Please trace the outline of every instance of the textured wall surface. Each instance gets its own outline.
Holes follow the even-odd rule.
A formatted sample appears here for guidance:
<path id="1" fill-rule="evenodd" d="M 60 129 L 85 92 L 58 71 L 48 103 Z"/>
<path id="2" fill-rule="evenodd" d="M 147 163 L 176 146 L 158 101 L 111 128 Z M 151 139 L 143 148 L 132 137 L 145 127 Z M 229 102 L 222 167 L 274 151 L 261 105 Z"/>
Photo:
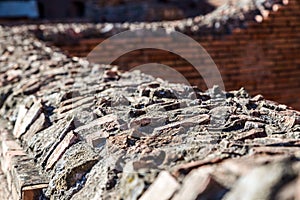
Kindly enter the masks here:
<path id="1" fill-rule="evenodd" d="M 127 199 L 138 200 L 157 199 L 162 200 L 231 199 L 300 199 L 300 146 L 300 111 L 290 110 L 287 106 L 264 99 L 261 95 L 252 97 L 243 89 L 226 92 L 216 86 L 204 92 L 192 87 L 180 84 L 172 84 L 137 71 L 121 73 L 115 66 L 93 64 L 82 58 L 68 57 L 54 47 L 50 48 L 29 33 L 26 27 L 0 28 L 0 61 L 0 181 L 0 199 L 13 200 L 60 199 L 105 199 L 122 200 Z"/>
<path id="2" fill-rule="evenodd" d="M 267 98 L 286 104 L 295 108 L 300 109 L 300 99 L 297 97 L 300 92 L 300 82 L 299 78 L 300 70 L 300 2 L 296 0 L 292 0 L 286 5 L 281 7 L 274 6 L 270 12 L 267 12 L 262 22 L 247 22 L 247 26 L 242 29 L 236 28 L 230 35 L 215 36 L 193 36 L 207 51 L 219 68 L 225 83 L 226 89 L 232 90 L 244 87 L 252 94 L 262 93 Z M 185 61 L 181 59 L 176 55 L 158 50 L 140 50 L 125 55 L 113 62 L 126 70 L 138 65 L 151 62 L 156 62 L 168 65 L 183 73 L 190 82 L 204 88 L 203 81 L 199 79 L 199 74 Z M 80 39 L 80 44 L 61 46 L 61 48 L 69 52 L 70 55 L 85 56 L 97 45 L 105 39 L 101 38 Z M 176 48 L 186 52 L 193 56 L 193 50 L 185 47 L 189 44 L 181 46 L 177 44 Z M 150 42 L 157 43 L 165 42 L 165 38 L 155 38 Z M 260 14 L 256 19 L 260 21 Z M 110 48 L 118 49 L 118 46 Z M 100 57 L 97 61 L 102 62 Z M 177 41 L 174 41 L 175 46 Z M 134 43 L 134 40 L 130 42 Z"/>
<path id="3" fill-rule="evenodd" d="M 0 27 L 0 182 L 0 199 L 21 199 L 25 200 L 42 199 L 153 199 L 167 200 L 226 199 L 300 199 L 300 112 L 266 99 L 260 95 L 252 97 L 243 89 L 225 92 L 217 85 L 204 92 L 205 87 L 196 70 L 184 59 L 161 50 L 147 49 L 135 51 L 124 55 L 114 61 L 123 71 L 112 65 L 97 65 L 82 58 L 66 56 L 58 48 L 46 46 L 45 40 L 69 50 L 70 54 L 84 56 L 99 42 L 104 38 L 127 29 L 124 24 L 64 24 L 44 25 Z M 231 34 L 216 34 L 223 31 L 228 32 L 233 21 L 215 21 L 226 8 L 208 17 L 159 24 L 168 27 L 173 23 L 185 27 L 183 31 L 192 35 L 205 47 L 220 68 L 227 88 L 245 87 L 253 93 L 260 92 L 297 105 L 298 80 L 297 75 L 299 43 L 298 12 L 299 5 L 293 0 L 289 5 L 271 13 L 262 23 L 254 23 L 247 20 L 232 20 L 247 28 L 240 30 L 234 28 Z M 157 62 L 173 67 L 201 89 L 180 84 L 172 84 L 137 71 L 123 72 L 136 66 L 151 62 Z M 185 59 L 199 58 L 203 67 L 209 63 L 206 55 L 198 55 L 189 42 L 181 43 L 171 37 L 144 37 L 150 43 L 176 49 L 181 54 L 186 53 Z M 110 45 L 89 58 L 101 63 L 114 56 L 122 47 L 135 44 L 138 38 L 119 39 L 117 45 Z M 274 5 L 270 5 L 259 11 L 260 4 L 245 15 L 260 21 L 267 8 L 276 10 L 280 4 L 276 0 Z M 206 27 L 206 18 L 209 24 L 218 28 L 209 38 L 212 29 Z M 238 7 L 234 7 L 233 17 L 240 13 Z M 189 32 L 196 27 L 201 27 L 197 33 Z M 143 24 L 130 24 L 127 26 L 139 26 Z M 202 70 L 212 71 L 208 66 Z M 159 71 L 158 75 L 167 75 Z"/>

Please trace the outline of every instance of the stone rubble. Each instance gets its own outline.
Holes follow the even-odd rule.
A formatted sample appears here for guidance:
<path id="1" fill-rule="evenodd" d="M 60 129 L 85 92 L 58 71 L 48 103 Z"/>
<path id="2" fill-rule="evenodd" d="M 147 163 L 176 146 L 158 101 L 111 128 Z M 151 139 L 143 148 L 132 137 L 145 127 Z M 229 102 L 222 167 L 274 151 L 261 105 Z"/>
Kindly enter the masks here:
<path id="1" fill-rule="evenodd" d="M 265 99 L 260 95 L 251 98 L 243 88 L 237 91 L 222 92 L 217 86 L 206 91 L 185 85 L 168 83 L 137 71 L 120 73 L 114 66 L 92 64 L 81 58 L 69 58 L 54 48 L 50 48 L 36 38 L 23 26 L 14 28 L 0 27 L 0 67 L 1 121 L 0 125 L 1 147 L 0 159 L 2 171 L 0 175 L 6 179 L 8 187 L 0 190 L 0 196 L 6 195 L 6 189 L 11 193 L 6 199 L 150 199 L 157 198 L 165 199 L 299 199 L 300 175 L 300 112 Z"/>

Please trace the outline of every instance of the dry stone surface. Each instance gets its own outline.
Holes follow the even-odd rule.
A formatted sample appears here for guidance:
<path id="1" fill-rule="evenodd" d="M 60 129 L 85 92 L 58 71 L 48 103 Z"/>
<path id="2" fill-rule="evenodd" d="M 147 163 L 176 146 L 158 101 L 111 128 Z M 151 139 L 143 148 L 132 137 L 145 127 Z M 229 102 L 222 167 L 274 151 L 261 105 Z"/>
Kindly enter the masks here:
<path id="1" fill-rule="evenodd" d="M 81 58 L 67 57 L 55 48 L 50 48 L 33 36 L 25 26 L 9 28 L 0 27 L 0 67 L 1 121 L 0 125 L 1 141 L 1 180 L 8 186 L 0 189 L 0 196 L 6 199 L 149 199 L 157 198 L 170 199 L 300 199 L 299 193 L 300 183 L 300 113 L 287 107 L 265 99 L 260 95 L 251 98 L 243 88 L 236 91 L 222 91 L 216 86 L 206 91 L 180 84 L 171 84 L 136 71 L 122 73 L 112 66 L 92 64 Z"/>

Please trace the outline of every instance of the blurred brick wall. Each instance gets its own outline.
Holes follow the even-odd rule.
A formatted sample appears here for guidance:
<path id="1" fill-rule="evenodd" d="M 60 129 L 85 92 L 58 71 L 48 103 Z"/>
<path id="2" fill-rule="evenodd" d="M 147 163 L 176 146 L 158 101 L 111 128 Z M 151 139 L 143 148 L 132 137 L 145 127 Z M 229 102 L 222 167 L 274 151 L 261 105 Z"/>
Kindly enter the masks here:
<path id="1" fill-rule="evenodd" d="M 244 87 L 253 95 L 259 93 L 270 99 L 286 104 L 295 108 L 300 109 L 300 100 L 299 96 L 300 92 L 300 2 L 297 0 L 291 0 L 289 4 L 270 14 L 262 23 L 251 22 L 246 29 L 236 30 L 230 35 L 219 38 L 208 37 L 194 38 L 205 48 L 219 68 L 221 73 L 227 90 L 239 89 L 240 87 Z M 146 49 L 133 52 L 122 56 L 114 62 L 125 70 L 145 63 L 156 62 L 171 66 L 183 74 L 191 83 L 199 86 L 205 88 L 203 81 L 199 79 L 199 74 L 183 59 L 179 59 L 177 55 L 159 50 Z M 63 46 L 62 49 L 67 50 L 71 55 L 84 57 L 98 44 L 104 39 L 85 39 L 80 41 L 80 45 L 72 46 Z M 176 48 L 182 51 L 190 52 L 192 58 L 194 54 L 187 44 L 176 46 Z M 153 42 L 159 43 L 166 38 L 153 38 Z M 104 59 L 100 57 L 96 59 L 100 64 Z M 118 47 L 109 47 L 112 48 L 118 49 Z M 176 40 L 173 44 L 176 45 Z"/>

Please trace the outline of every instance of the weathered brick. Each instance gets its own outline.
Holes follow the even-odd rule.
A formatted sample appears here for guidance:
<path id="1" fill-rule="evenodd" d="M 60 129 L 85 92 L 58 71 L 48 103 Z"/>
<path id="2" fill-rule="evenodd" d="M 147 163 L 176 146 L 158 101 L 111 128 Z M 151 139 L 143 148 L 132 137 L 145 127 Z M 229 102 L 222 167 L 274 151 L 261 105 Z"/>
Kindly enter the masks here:
<path id="1" fill-rule="evenodd" d="M 37 100 L 31 107 L 25 115 L 24 116 L 25 111 L 26 107 L 25 109 L 22 105 L 19 110 L 20 114 L 20 118 L 22 118 L 20 124 L 19 123 L 15 125 L 16 131 L 14 131 L 14 136 L 18 138 L 22 136 L 27 130 L 32 123 L 34 122 L 41 112 L 42 111 L 42 107 L 41 100 Z M 19 116 L 18 117 L 19 119 Z"/>
<path id="2" fill-rule="evenodd" d="M 21 134 L 19 133 L 23 130 L 20 130 L 23 128 L 21 128 L 23 120 L 28 110 L 26 109 L 25 105 L 20 105 L 18 113 L 18 116 L 14 126 L 13 135 L 16 136 Z"/>
<path id="3" fill-rule="evenodd" d="M 206 114 L 202 114 L 204 115 L 201 115 L 185 119 L 181 121 L 168 124 L 164 126 L 160 127 L 154 129 L 154 133 L 157 134 L 162 133 L 160 132 L 166 131 L 170 129 L 177 128 L 181 126 L 184 127 L 188 127 L 199 124 L 205 124 L 209 123 L 210 119 L 210 116 Z"/>
<path id="4" fill-rule="evenodd" d="M 36 133 L 40 131 L 44 128 L 46 127 L 46 118 L 44 114 L 45 113 L 41 113 L 39 117 L 37 117 L 37 118 L 29 128 L 27 132 L 23 135 L 23 138 L 26 140 L 30 140 Z"/>
<path id="5" fill-rule="evenodd" d="M 221 197 L 225 190 L 225 188 L 223 187 L 214 180 L 210 173 L 213 171 L 212 167 L 201 167 L 201 168 L 194 170 L 187 175 L 183 181 L 183 184 L 181 188 L 177 194 L 171 199 L 174 200 L 179 200 L 183 199 L 188 200 L 194 200 L 202 197 L 204 199 L 208 197 L 208 196 L 213 199 L 217 199 Z"/>
<path id="6" fill-rule="evenodd" d="M 237 140 L 241 140 L 243 141 L 247 139 L 251 139 L 263 137 L 267 137 L 267 135 L 265 131 L 266 130 L 259 128 L 261 129 L 251 129 L 250 131 L 239 133 L 235 136 L 233 137 Z"/>
<path id="7" fill-rule="evenodd" d="M 143 195 L 140 199 L 141 200 L 150 200 L 154 199 L 167 200 L 171 198 L 175 192 L 175 191 L 179 189 L 180 185 L 176 180 L 176 179 L 169 174 L 170 173 L 166 171 L 162 171 L 158 176 L 156 179 L 148 189 Z"/>
<path id="8" fill-rule="evenodd" d="M 78 138 L 78 136 L 73 133 L 73 131 L 70 132 L 66 134 L 66 135 L 54 150 L 48 159 L 47 162 L 45 169 L 47 170 L 51 169 L 58 160 L 70 145 L 74 143 Z"/>
<path id="9" fill-rule="evenodd" d="M 38 199 L 43 195 L 43 191 L 42 190 L 48 187 L 48 184 L 37 184 L 35 185 L 34 185 L 22 187 L 22 200 L 29 200 Z"/>

